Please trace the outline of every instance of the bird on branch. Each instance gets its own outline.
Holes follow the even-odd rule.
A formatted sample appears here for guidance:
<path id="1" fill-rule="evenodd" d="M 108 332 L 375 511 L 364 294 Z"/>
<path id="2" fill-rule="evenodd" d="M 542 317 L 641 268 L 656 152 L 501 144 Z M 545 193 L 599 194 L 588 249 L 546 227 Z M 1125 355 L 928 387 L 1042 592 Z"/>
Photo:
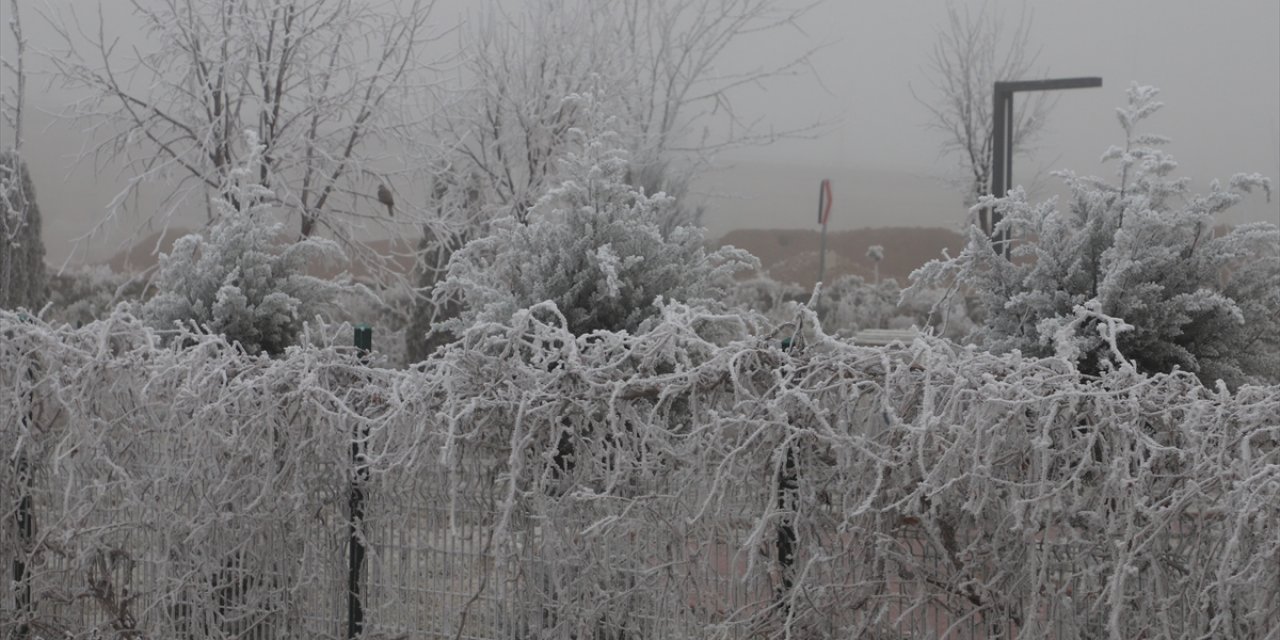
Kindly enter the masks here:
<path id="1" fill-rule="evenodd" d="M 386 184 L 380 183 L 377 190 L 377 197 L 378 201 L 387 207 L 389 216 L 394 216 L 394 199 L 392 193 Z"/>

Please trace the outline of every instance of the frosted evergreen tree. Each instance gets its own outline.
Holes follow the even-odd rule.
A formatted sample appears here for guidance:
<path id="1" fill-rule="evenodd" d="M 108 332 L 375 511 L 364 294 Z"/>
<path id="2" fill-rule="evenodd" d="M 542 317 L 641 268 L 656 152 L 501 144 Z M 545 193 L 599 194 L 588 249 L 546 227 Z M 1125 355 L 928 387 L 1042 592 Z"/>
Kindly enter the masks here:
<path id="1" fill-rule="evenodd" d="M 736 271 L 756 265 L 753 256 L 729 246 L 708 254 L 701 229 L 681 226 L 664 235 L 659 226 L 675 200 L 663 193 L 649 194 L 627 182 L 629 158 L 615 130 L 619 120 L 601 115 L 592 98 L 574 95 L 565 99 L 594 111 L 588 127 L 571 130 L 578 143 L 562 162 L 559 181 L 534 205 L 525 224 L 513 217 L 497 221 L 492 235 L 471 242 L 452 256 L 445 282 L 435 291 L 437 298 L 454 295 L 462 302 L 459 316 L 443 324 L 445 329 L 457 331 L 480 322 L 505 322 L 516 312 L 547 300 L 555 303 L 573 333 L 580 335 L 599 330 L 636 331 L 659 310 L 654 301 L 662 299 L 711 304 L 726 293 Z"/>
<path id="2" fill-rule="evenodd" d="M 25 308 L 34 312 L 41 311 L 48 297 L 40 212 L 36 202 L 36 193 L 22 155 L 25 86 L 26 80 L 25 62 L 26 40 L 21 24 L 21 14 L 16 0 L 10 0 L 10 17 L 7 24 L 13 52 L 0 53 L 0 85 L 6 88 L 0 95 L 0 122 L 8 126 L 12 141 L 0 155 L 0 308 Z"/>
<path id="3" fill-rule="evenodd" d="M 45 250 L 41 236 L 41 217 L 34 188 L 26 167 L 15 152 L 0 153 L 0 308 L 25 308 L 32 311 L 39 311 L 47 299 L 46 270 L 44 262 Z"/>
<path id="4" fill-rule="evenodd" d="M 340 260 L 343 252 L 332 240 L 310 237 L 293 244 L 281 245 L 282 224 L 273 220 L 269 213 L 276 194 L 257 183 L 262 147 L 253 131 L 246 132 L 252 151 L 233 173 L 214 204 L 219 212 L 206 237 L 194 233 L 178 239 L 170 253 L 161 256 L 155 282 L 158 293 L 143 306 L 142 315 L 153 326 L 172 329 L 175 324 L 197 327 L 201 331 L 224 335 L 252 355 L 263 351 L 276 356 L 294 343 L 305 321 L 326 309 L 343 288 L 342 284 L 306 275 L 307 267 L 319 261 Z"/>
<path id="5" fill-rule="evenodd" d="M 1258 187 L 1270 197 L 1270 181 L 1257 174 L 1236 174 L 1225 187 L 1215 180 L 1206 194 L 1192 194 L 1188 179 L 1170 177 L 1178 164 L 1161 147 L 1168 139 L 1139 132 L 1139 124 L 1162 108 L 1155 88 L 1133 85 L 1128 92 L 1128 105 L 1117 112 L 1127 138 L 1124 147 L 1111 147 L 1101 159 L 1118 162 L 1118 183 L 1058 172 L 1070 190 L 1069 207 L 1061 211 L 1056 199 L 1033 205 L 1019 187 L 1004 198 L 985 198 L 978 206 L 995 206 L 1005 215 L 1001 225 L 1016 239 L 1010 259 L 1001 255 L 987 236 L 971 226 L 968 245 L 958 258 L 932 261 L 913 274 L 913 288 L 951 284 L 973 291 L 988 320 L 976 337 L 992 350 L 1063 356 L 1079 362 L 1082 372 L 1095 372 L 1118 357 L 1149 373 L 1188 369 L 1209 385 L 1219 379 L 1231 384 L 1280 381 L 1280 229 L 1269 223 L 1246 224 L 1224 231 L 1216 217 Z"/>

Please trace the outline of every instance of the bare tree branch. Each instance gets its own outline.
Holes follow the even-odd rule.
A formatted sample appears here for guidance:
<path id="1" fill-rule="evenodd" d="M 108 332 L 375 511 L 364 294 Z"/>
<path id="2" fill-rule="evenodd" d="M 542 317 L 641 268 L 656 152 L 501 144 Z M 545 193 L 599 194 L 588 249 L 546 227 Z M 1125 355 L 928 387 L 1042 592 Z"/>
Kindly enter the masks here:
<path id="1" fill-rule="evenodd" d="M 1010 23 L 1002 12 L 985 3 L 974 12 L 967 8 L 948 7 L 948 20 L 930 54 L 927 69 L 932 79 L 933 93 L 923 96 L 912 89 L 913 96 L 930 114 L 929 127 L 943 134 L 941 150 L 944 155 L 957 156 L 964 173 L 964 201 L 967 208 L 990 191 L 992 156 L 991 140 L 993 123 L 992 98 L 994 82 L 1024 79 L 1043 72 L 1038 66 L 1039 51 L 1031 45 L 1032 15 L 1025 11 L 1019 13 L 1016 21 Z M 1014 153 L 1026 153 L 1042 129 L 1057 98 L 1043 91 L 1026 95 L 1016 111 L 1013 126 Z"/>
<path id="2" fill-rule="evenodd" d="M 113 212 L 143 185 L 158 181 L 166 186 L 165 209 L 152 215 L 162 218 L 220 189 L 246 152 L 243 132 L 252 128 L 265 148 L 259 182 L 274 192 L 284 213 L 300 213 L 300 235 L 311 236 L 320 220 L 343 242 L 368 233 L 361 226 L 390 223 L 369 213 L 383 208 L 376 200 L 375 187 L 404 178 L 403 163 L 388 163 L 386 145 L 405 139 L 403 124 L 414 119 L 398 113 L 413 104 L 414 93 L 429 85 L 422 48 L 434 37 L 428 21 L 435 0 L 399 0 L 375 7 L 357 0 L 162 0 L 155 2 L 131 1 L 130 9 L 143 24 L 147 38 L 124 47 L 105 32 L 101 5 L 94 30 L 84 30 L 74 9 L 68 16 L 45 16 L 61 36 L 63 50 L 46 53 L 64 84 L 89 93 L 63 114 L 88 123 L 99 136 L 92 153 L 102 167 L 105 155 L 114 163 L 124 162 L 129 185 L 113 202 Z M 405 219 L 422 210 L 404 201 Z M 203 189 L 182 185 L 184 179 L 194 179 Z"/>
<path id="3" fill-rule="evenodd" d="M 21 14 L 17 0 L 10 0 L 11 17 L 8 26 L 12 35 L 15 50 L 12 58 L 0 57 L 0 66 L 14 77 L 7 94 L 0 88 L 0 114 L 13 132 L 11 151 L 16 155 L 20 154 L 23 141 L 23 116 L 25 96 L 26 74 L 25 63 L 27 42 L 22 30 Z"/>

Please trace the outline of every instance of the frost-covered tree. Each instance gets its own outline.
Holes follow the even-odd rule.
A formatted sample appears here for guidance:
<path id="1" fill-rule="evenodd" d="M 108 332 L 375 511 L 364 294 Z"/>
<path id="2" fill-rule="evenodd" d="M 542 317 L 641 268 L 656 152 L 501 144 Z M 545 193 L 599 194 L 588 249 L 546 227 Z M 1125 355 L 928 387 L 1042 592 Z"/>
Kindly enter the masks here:
<path id="1" fill-rule="evenodd" d="M 344 287 L 339 283 L 307 275 L 307 268 L 317 263 L 342 259 L 342 252 L 334 241 L 313 237 L 289 244 L 281 244 L 282 223 L 271 218 L 271 191 L 258 184 L 261 154 L 266 150 L 249 130 L 249 151 L 243 164 L 230 172 L 221 196 L 213 201 L 219 212 L 206 237 L 194 233 L 178 239 L 170 253 L 161 256 L 154 282 L 159 292 L 142 307 L 142 316 L 157 328 L 173 328 L 174 323 L 225 336 L 251 354 L 265 351 L 273 355 L 283 353 L 286 347 L 293 344 L 306 321 L 325 309 Z"/>
<path id="2" fill-rule="evenodd" d="M 25 64 L 26 41 L 23 33 L 18 2 L 11 0 L 8 25 L 14 50 L 0 55 L 0 96 L 0 116 L 12 137 L 0 155 L 0 308 L 22 307 L 38 312 L 47 300 L 47 291 L 44 258 L 45 250 L 41 233 L 41 217 L 33 184 L 21 154 L 23 137 L 23 119 L 26 75 Z"/>
<path id="3" fill-rule="evenodd" d="M 665 237 L 659 230 L 660 221 L 673 200 L 665 194 L 648 194 L 625 181 L 630 162 L 617 134 L 609 128 L 618 124 L 617 119 L 599 114 L 591 97 L 569 96 L 566 107 L 591 109 L 600 117 L 587 129 L 574 128 L 568 134 L 578 142 L 560 163 L 561 181 L 537 202 L 525 221 L 513 216 L 495 222 L 493 234 L 467 244 L 452 257 L 444 283 L 436 291 L 437 299 L 455 295 L 461 302 L 461 314 L 445 323 L 445 329 L 462 330 L 476 323 L 508 321 L 517 311 L 548 301 L 554 302 L 572 332 L 579 335 L 601 330 L 636 332 L 658 310 L 657 299 L 712 303 L 728 290 L 734 272 L 757 263 L 747 252 L 727 247 L 708 254 L 699 228 L 678 227 Z"/>
<path id="4" fill-rule="evenodd" d="M 795 27 L 811 6 L 785 7 L 775 0 L 622 0 L 604 3 L 587 0 L 533 0 L 514 9 L 492 2 L 461 34 L 467 82 L 461 99 L 441 118 L 439 136 L 451 151 L 447 170 L 480 177 L 492 213 L 522 218 L 555 181 L 560 161 L 577 143 L 568 132 L 594 117 L 561 97 L 574 94 L 594 94 L 597 108 L 607 109 L 622 125 L 616 128 L 620 145 L 630 153 L 630 182 L 674 194 L 690 169 L 705 166 L 711 152 L 731 146 L 766 142 L 793 132 L 766 131 L 737 117 L 732 102 L 743 90 L 781 76 L 793 75 L 807 66 L 810 51 L 776 56 L 776 62 L 737 70 L 723 56 L 727 47 Z M 692 222 L 695 208 L 669 210 L 687 217 L 669 222 L 667 230 Z"/>
<path id="5" fill-rule="evenodd" d="M 383 159 L 406 137 L 410 108 L 425 93 L 423 48 L 428 41 L 432 0 L 397 0 L 375 3 L 358 0 L 159 0 L 122 3 L 142 24 L 141 37 L 121 47 L 100 18 L 83 25 L 80 14 L 90 2 L 77 2 L 69 13 L 45 16 L 62 37 L 61 49 L 44 52 L 61 80 L 83 97 L 69 106 L 66 115 L 86 121 L 103 134 L 92 151 L 97 162 L 122 163 L 130 184 L 116 204 L 145 184 L 164 187 L 168 211 L 206 202 L 206 196 L 218 196 L 229 175 L 251 151 L 240 136 L 245 129 L 255 129 L 264 148 L 258 177 L 296 218 L 300 235 L 309 236 L 322 230 L 348 238 L 348 223 L 381 220 L 388 207 L 379 187 L 402 185 L 398 169 Z M 403 202 L 395 211 L 403 217 L 407 208 Z M 212 217 L 224 208 L 210 207 Z"/>
<path id="6" fill-rule="evenodd" d="M 958 258 L 932 261 L 913 274 L 913 288 L 953 284 L 973 291 L 987 321 L 976 337 L 994 351 L 1019 350 L 1027 354 L 1062 355 L 1079 361 L 1082 372 L 1095 372 L 1117 355 L 1149 373 L 1180 369 L 1195 372 L 1206 384 L 1221 379 L 1232 385 L 1253 381 L 1280 382 L 1280 230 L 1271 223 L 1253 223 L 1225 230 L 1215 216 L 1242 200 L 1243 194 L 1260 187 L 1270 196 L 1270 181 L 1257 174 L 1236 174 L 1225 187 L 1213 181 L 1207 194 L 1193 194 L 1188 179 L 1169 177 L 1178 165 L 1161 147 L 1168 139 L 1139 132 L 1139 124 L 1161 108 L 1156 89 L 1134 85 L 1128 91 L 1128 104 L 1117 111 L 1127 142 L 1104 153 L 1103 160 L 1119 162 L 1117 183 L 1060 172 L 1071 194 L 1065 211 L 1054 200 L 1032 204 L 1020 188 L 1003 198 L 983 199 L 982 206 L 995 205 L 1005 216 L 1000 225 L 1018 239 L 1010 259 L 999 255 L 986 235 L 971 227 L 969 243 Z"/>
<path id="7" fill-rule="evenodd" d="M 1013 22 L 998 8 L 985 2 L 975 11 L 948 5 L 948 24 L 940 31 L 927 65 L 934 94 L 914 97 L 930 113 L 929 127 L 943 134 L 942 152 L 957 158 L 961 169 L 965 205 L 970 207 L 982 196 L 990 193 L 992 169 L 992 99 L 994 82 L 1025 79 L 1036 72 L 1038 55 L 1032 48 L 1032 15 L 1024 11 Z M 1037 92 L 1026 95 L 1016 112 L 1012 128 L 1014 153 L 1024 153 L 1042 129 L 1055 101 L 1051 93 Z"/>
<path id="8" fill-rule="evenodd" d="M 0 308 L 25 308 L 32 311 L 39 311 L 47 299 L 46 270 L 44 261 L 45 249 L 41 235 L 41 218 L 35 191 L 25 164 L 14 152 L 0 152 Z"/>
<path id="9" fill-rule="evenodd" d="M 417 275 L 423 298 L 414 305 L 413 324 L 430 328 L 453 315 L 452 303 L 437 306 L 434 290 L 452 253 L 469 240 L 487 235 L 490 222 L 507 215 L 524 221 L 535 203 L 558 182 L 562 160 L 580 143 L 569 131 L 585 127 L 594 114 L 560 98 L 574 94 L 595 96 L 593 110 L 604 110 L 617 119 L 617 144 L 629 154 L 625 182 L 651 195 L 662 192 L 674 197 L 676 204 L 663 207 L 658 229 L 666 236 L 678 227 L 697 224 L 702 210 L 687 194 L 691 178 L 710 163 L 714 152 L 731 146 L 763 143 L 798 132 L 767 130 L 736 116 L 733 104 L 744 93 L 777 77 L 795 74 L 807 68 L 808 49 L 777 56 L 772 63 L 737 69 L 724 54 L 726 49 L 796 27 L 812 5 L 788 6 L 776 0 L 534 0 L 514 5 L 493 1 L 482 3 L 476 17 L 459 31 L 462 58 L 458 98 L 444 109 L 425 148 L 434 183 L 431 207 L 440 214 L 424 225 Z M 435 343 L 417 340 L 423 332 L 408 333 L 410 355 L 425 356 Z"/>

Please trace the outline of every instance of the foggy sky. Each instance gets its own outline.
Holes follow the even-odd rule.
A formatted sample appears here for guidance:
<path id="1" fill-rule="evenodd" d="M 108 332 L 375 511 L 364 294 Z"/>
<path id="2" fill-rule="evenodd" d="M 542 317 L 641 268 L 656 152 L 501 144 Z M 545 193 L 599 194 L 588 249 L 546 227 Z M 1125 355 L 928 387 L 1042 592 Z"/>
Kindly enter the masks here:
<path id="1" fill-rule="evenodd" d="M 926 128 L 928 113 L 911 95 L 931 96 L 926 57 L 946 17 L 945 4 L 938 0 L 827 0 L 800 23 L 803 30 L 746 42 L 728 53 L 723 65 L 747 69 L 780 52 L 794 53 L 814 44 L 828 44 L 812 58 L 815 73 L 773 81 L 766 90 L 743 93 L 735 104 L 741 114 L 781 130 L 823 120 L 833 123 L 816 139 L 783 141 L 766 148 L 736 151 L 719 159 L 734 166 L 704 180 L 708 192 L 734 191 L 732 198 L 714 197 L 705 223 L 716 234 L 735 227 L 813 227 L 811 199 L 821 177 L 833 177 L 837 193 L 832 228 L 896 225 L 956 227 L 963 215 L 959 197 L 940 180 L 956 169 L 955 159 L 939 157 L 940 134 Z M 1032 158 L 1017 158 L 1014 184 L 1028 181 L 1038 170 L 1069 168 L 1079 173 L 1111 177 L 1114 169 L 1097 161 L 1107 146 L 1124 142 L 1114 114 L 1131 80 L 1160 87 L 1165 109 L 1148 121 L 1147 131 L 1172 137 L 1170 150 L 1197 192 L 1207 189 L 1208 180 L 1254 171 L 1280 179 L 1280 3 L 1275 0 L 1074 0 L 1067 2 L 1026 2 L 1034 17 L 1033 35 L 1050 77 L 1102 76 L 1103 88 L 1064 91 Z M 81 136 L 64 122 L 50 127 L 34 110 L 55 110 L 66 96 L 45 90 L 40 78 L 28 82 L 28 120 L 25 147 L 43 213 L 49 260 L 58 263 L 71 252 L 70 239 L 90 230 L 119 186 L 112 171 L 95 179 L 90 166 L 69 169 Z M 1280 221 L 1280 198 L 1267 203 L 1258 195 L 1226 219 Z M 127 218 L 88 247 L 91 257 L 107 255 L 135 230 L 136 219 Z M 128 32 L 125 0 L 102 0 L 113 26 Z M 33 48 L 50 35 L 35 15 L 22 15 Z M 446 0 L 437 11 L 442 23 L 459 19 L 465 0 Z M 1023 2 L 996 0 L 990 6 L 1016 15 Z M 0 23 L 8 23 L 9 2 L 0 5 Z M 6 29 L 0 43 L 7 54 L 13 47 Z M 50 6 L 65 7 L 73 0 L 47 0 Z M 778 174 L 776 182 L 759 177 Z M 980 0 L 961 3 L 979 7 Z"/>

